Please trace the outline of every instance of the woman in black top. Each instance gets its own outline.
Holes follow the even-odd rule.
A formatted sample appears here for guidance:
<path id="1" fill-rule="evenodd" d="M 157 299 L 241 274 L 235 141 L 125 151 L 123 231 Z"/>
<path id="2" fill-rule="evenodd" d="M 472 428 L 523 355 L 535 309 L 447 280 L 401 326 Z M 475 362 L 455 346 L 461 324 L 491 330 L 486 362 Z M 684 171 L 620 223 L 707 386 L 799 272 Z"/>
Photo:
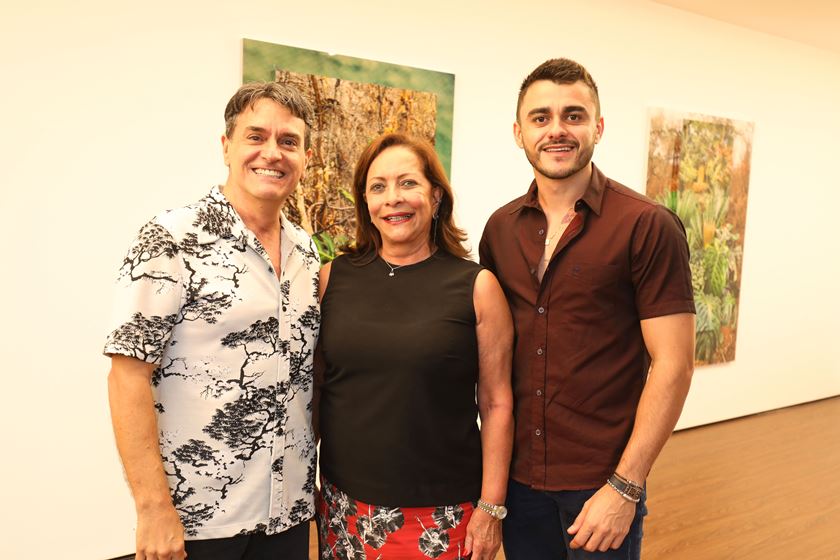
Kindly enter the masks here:
<path id="1" fill-rule="evenodd" d="M 507 302 L 494 275 L 468 259 L 462 244 L 466 235 L 453 224 L 453 195 L 436 153 L 426 141 L 399 134 L 387 134 L 375 140 L 362 154 L 353 178 L 357 226 L 355 248 L 321 269 L 322 316 L 320 345 L 325 368 L 320 385 L 320 412 L 322 492 L 319 508 L 321 558 L 456 558 L 493 559 L 499 547 L 512 438 L 511 352 L 513 331 Z"/>

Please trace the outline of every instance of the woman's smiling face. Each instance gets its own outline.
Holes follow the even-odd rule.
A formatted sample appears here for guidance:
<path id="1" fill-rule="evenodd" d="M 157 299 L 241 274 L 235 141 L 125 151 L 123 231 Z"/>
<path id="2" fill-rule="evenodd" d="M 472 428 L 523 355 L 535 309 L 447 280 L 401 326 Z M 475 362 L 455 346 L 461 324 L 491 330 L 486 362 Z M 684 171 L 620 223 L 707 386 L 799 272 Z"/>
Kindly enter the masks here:
<path id="1" fill-rule="evenodd" d="M 412 150 L 404 146 L 393 146 L 382 151 L 370 165 L 366 183 L 365 196 L 372 224 L 381 234 L 383 250 L 390 252 L 396 249 L 400 251 L 420 249 L 424 245 L 430 245 L 432 217 L 441 196 L 439 190 L 433 187 L 424 174 L 421 161 Z"/>

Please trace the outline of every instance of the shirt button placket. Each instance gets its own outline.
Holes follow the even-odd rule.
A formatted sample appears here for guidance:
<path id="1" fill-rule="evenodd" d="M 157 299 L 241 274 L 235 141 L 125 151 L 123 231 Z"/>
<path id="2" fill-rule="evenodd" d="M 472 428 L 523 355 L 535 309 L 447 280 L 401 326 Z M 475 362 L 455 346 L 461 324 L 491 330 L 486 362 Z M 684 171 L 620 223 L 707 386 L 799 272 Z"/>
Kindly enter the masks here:
<path id="1" fill-rule="evenodd" d="M 546 419 L 545 400 L 545 394 L 547 379 L 547 356 L 546 352 L 548 340 L 547 305 L 547 295 L 539 297 L 533 308 L 535 313 L 534 332 L 534 340 L 539 341 L 534 360 L 534 375 L 532 390 L 536 396 L 531 416 L 533 422 L 530 427 L 532 438 L 532 450 L 535 457 L 545 457 L 547 443 L 545 436 Z M 537 459 L 532 462 L 531 466 L 532 478 L 537 484 L 544 484 L 546 479 L 546 463 Z M 540 236 L 545 236 L 545 229 L 540 228 L 538 232 Z M 532 270 L 532 275 L 537 271 Z"/>

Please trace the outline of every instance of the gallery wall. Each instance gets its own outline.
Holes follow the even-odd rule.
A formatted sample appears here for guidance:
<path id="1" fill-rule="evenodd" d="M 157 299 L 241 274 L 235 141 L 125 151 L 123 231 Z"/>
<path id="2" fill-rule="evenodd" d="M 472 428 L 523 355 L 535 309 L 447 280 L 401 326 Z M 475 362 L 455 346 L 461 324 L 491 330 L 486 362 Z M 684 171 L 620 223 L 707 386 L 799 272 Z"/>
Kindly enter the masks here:
<path id="1" fill-rule="evenodd" d="M 647 109 L 655 106 L 755 122 L 736 361 L 698 369 L 679 427 L 685 428 L 840 394 L 840 361 L 834 343 L 840 328 L 840 305 L 835 295 L 839 269 L 835 213 L 840 205 L 837 146 L 840 127 L 840 55 L 642 1 L 608 0 L 567 4 L 535 0 L 525 3 L 432 0 L 398 5 L 384 1 L 306 3 L 246 0 L 236 3 L 149 0 L 143 3 L 30 1 L 0 7 L 0 67 L 3 76 L 0 184 L 3 188 L 2 255 L 4 402 L 0 410 L 4 443 L 0 499 L 5 509 L 0 558 L 105 559 L 132 550 L 134 511 L 112 443 L 105 385 L 108 362 L 100 353 L 109 312 L 111 284 L 126 247 L 139 226 L 159 210 L 191 202 L 226 177 L 220 146 L 223 106 L 240 82 L 242 37 L 454 73 L 456 77 L 452 181 L 457 194 L 457 213 L 475 246 L 490 211 L 526 190 L 531 169 L 512 141 L 511 128 L 518 83 L 538 62 L 565 55 L 585 63 L 599 84 L 606 127 L 594 161 L 613 178 L 643 191 L 647 150 Z"/>

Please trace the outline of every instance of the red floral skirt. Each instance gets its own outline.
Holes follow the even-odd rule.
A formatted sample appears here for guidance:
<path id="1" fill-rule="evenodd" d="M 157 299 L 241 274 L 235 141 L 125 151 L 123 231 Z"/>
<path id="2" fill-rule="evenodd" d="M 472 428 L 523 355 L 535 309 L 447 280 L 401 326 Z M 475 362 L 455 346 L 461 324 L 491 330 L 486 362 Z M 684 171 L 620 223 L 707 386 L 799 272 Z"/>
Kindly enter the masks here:
<path id="1" fill-rule="evenodd" d="M 433 507 L 408 507 L 404 508 L 370 505 L 353 499 L 322 478 L 321 489 L 318 500 L 319 556 L 321 560 L 420 560 L 429 558 L 441 560 L 457 560 L 468 557 L 463 555 L 467 526 L 473 511 L 473 505 L 468 502 L 456 505 Z"/>

